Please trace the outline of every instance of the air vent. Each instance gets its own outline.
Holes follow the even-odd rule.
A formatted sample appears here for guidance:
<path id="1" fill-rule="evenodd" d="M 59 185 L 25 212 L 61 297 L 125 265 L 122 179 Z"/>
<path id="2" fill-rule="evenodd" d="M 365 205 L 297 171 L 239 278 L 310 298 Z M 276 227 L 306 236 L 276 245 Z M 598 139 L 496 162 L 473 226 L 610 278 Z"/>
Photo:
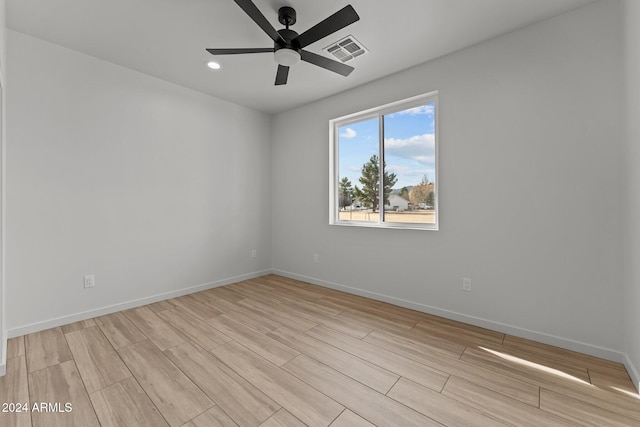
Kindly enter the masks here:
<path id="1" fill-rule="evenodd" d="M 335 58 L 344 63 L 349 61 L 368 52 L 368 50 L 357 40 L 351 34 L 335 43 L 332 44 L 323 49 L 335 57 Z"/>

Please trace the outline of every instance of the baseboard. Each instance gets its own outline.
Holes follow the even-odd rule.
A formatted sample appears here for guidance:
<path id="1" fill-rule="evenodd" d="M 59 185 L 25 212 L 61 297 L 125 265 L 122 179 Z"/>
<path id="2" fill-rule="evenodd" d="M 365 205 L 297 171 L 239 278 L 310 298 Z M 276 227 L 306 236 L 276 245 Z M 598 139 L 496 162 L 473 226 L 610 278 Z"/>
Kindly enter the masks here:
<path id="1" fill-rule="evenodd" d="M 87 319 L 141 306 L 152 303 L 197 292 L 238 282 L 250 279 L 273 273 L 270 269 L 261 271 L 245 274 L 168 292 L 124 302 L 56 318 L 30 324 L 14 328 L 7 331 L 9 339 L 15 337 L 52 328 Z"/>
<path id="2" fill-rule="evenodd" d="M 630 359 L 626 353 L 624 363 L 626 369 L 630 376 L 633 383 L 640 396 L 640 372 L 638 369 Z"/>
<path id="3" fill-rule="evenodd" d="M 620 363 L 625 363 L 625 357 L 623 353 L 614 350 L 548 334 L 464 314 L 427 305 L 401 299 L 386 295 L 368 291 L 290 272 L 276 269 L 271 269 L 272 273 L 286 277 L 353 294 L 389 303 L 414 310 L 477 326 L 515 336 L 555 346 Z"/>

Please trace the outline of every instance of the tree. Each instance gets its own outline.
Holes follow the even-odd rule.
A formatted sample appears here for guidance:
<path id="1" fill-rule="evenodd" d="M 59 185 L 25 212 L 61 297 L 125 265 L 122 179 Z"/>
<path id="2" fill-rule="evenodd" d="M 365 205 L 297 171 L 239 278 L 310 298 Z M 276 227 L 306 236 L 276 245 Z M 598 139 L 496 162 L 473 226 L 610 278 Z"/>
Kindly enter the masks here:
<path id="1" fill-rule="evenodd" d="M 353 191 L 353 196 L 361 201 L 365 206 L 370 206 L 375 213 L 379 203 L 379 159 L 377 155 L 373 155 L 368 162 L 363 165 L 361 170 L 362 176 L 358 179 L 362 185 L 362 190 L 356 185 Z M 397 183 L 397 178 L 395 174 L 386 172 L 386 161 L 383 165 L 384 172 L 383 177 L 383 190 L 384 204 L 388 204 L 389 197 L 392 187 Z"/>
<path id="2" fill-rule="evenodd" d="M 433 190 L 431 190 L 428 194 L 426 200 L 426 204 L 428 209 L 434 209 L 435 205 L 435 195 Z"/>
<path id="3" fill-rule="evenodd" d="M 351 206 L 352 202 L 352 194 L 353 190 L 351 181 L 347 177 L 343 177 L 339 184 L 339 205 L 340 209 L 341 209 L 347 206 Z"/>
<path id="4" fill-rule="evenodd" d="M 409 191 L 408 187 L 404 186 L 400 191 L 399 195 L 405 199 L 406 200 L 410 200 L 409 197 Z"/>
<path id="5" fill-rule="evenodd" d="M 409 198 L 411 202 L 414 206 L 418 206 L 421 204 L 429 205 L 428 200 L 429 193 L 433 193 L 433 184 L 429 183 L 427 176 L 425 175 L 422 179 L 421 183 L 413 187 L 409 193 Z M 432 197 L 433 200 L 433 194 Z"/>

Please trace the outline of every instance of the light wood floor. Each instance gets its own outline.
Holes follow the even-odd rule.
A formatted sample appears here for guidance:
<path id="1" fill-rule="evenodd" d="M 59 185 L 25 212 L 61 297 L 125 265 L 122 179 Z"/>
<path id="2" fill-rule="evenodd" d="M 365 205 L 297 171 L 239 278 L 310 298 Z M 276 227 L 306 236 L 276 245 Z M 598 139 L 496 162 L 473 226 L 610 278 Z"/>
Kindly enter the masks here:
<path id="1" fill-rule="evenodd" d="M 194 427 L 239 426 L 321 426 L 344 427 L 379 426 L 578 426 L 640 426 L 640 401 L 623 365 L 386 304 L 276 276 L 266 276 L 16 338 L 9 341 L 6 377 L 0 378 L 0 403 L 27 403 L 28 413 L 0 412 L 0 426 L 185 426 Z M 32 411 L 42 403 L 52 403 L 41 411 Z M 66 403 L 71 403 L 71 412 L 64 412 Z"/>

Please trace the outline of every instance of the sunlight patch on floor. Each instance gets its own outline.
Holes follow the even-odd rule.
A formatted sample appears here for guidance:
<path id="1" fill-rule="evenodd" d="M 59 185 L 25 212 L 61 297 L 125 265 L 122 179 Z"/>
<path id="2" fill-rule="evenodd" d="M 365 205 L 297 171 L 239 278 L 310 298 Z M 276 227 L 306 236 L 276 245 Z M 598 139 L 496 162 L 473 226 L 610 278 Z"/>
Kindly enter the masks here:
<path id="1" fill-rule="evenodd" d="M 611 385 L 611 389 L 636 399 L 640 400 L 640 394 L 629 391 L 618 387 L 612 386 Z"/>
<path id="2" fill-rule="evenodd" d="M 592 386 L 592 384 L 574 376 L 559 370 L 533 362 L 517 357 L 504 353 L 493 350 L 483 347 L 478 347 L 485 351 L 501 358 L 508 361 L 515 363 L 547 373 L 566 379 L 586 385 Z"/>

